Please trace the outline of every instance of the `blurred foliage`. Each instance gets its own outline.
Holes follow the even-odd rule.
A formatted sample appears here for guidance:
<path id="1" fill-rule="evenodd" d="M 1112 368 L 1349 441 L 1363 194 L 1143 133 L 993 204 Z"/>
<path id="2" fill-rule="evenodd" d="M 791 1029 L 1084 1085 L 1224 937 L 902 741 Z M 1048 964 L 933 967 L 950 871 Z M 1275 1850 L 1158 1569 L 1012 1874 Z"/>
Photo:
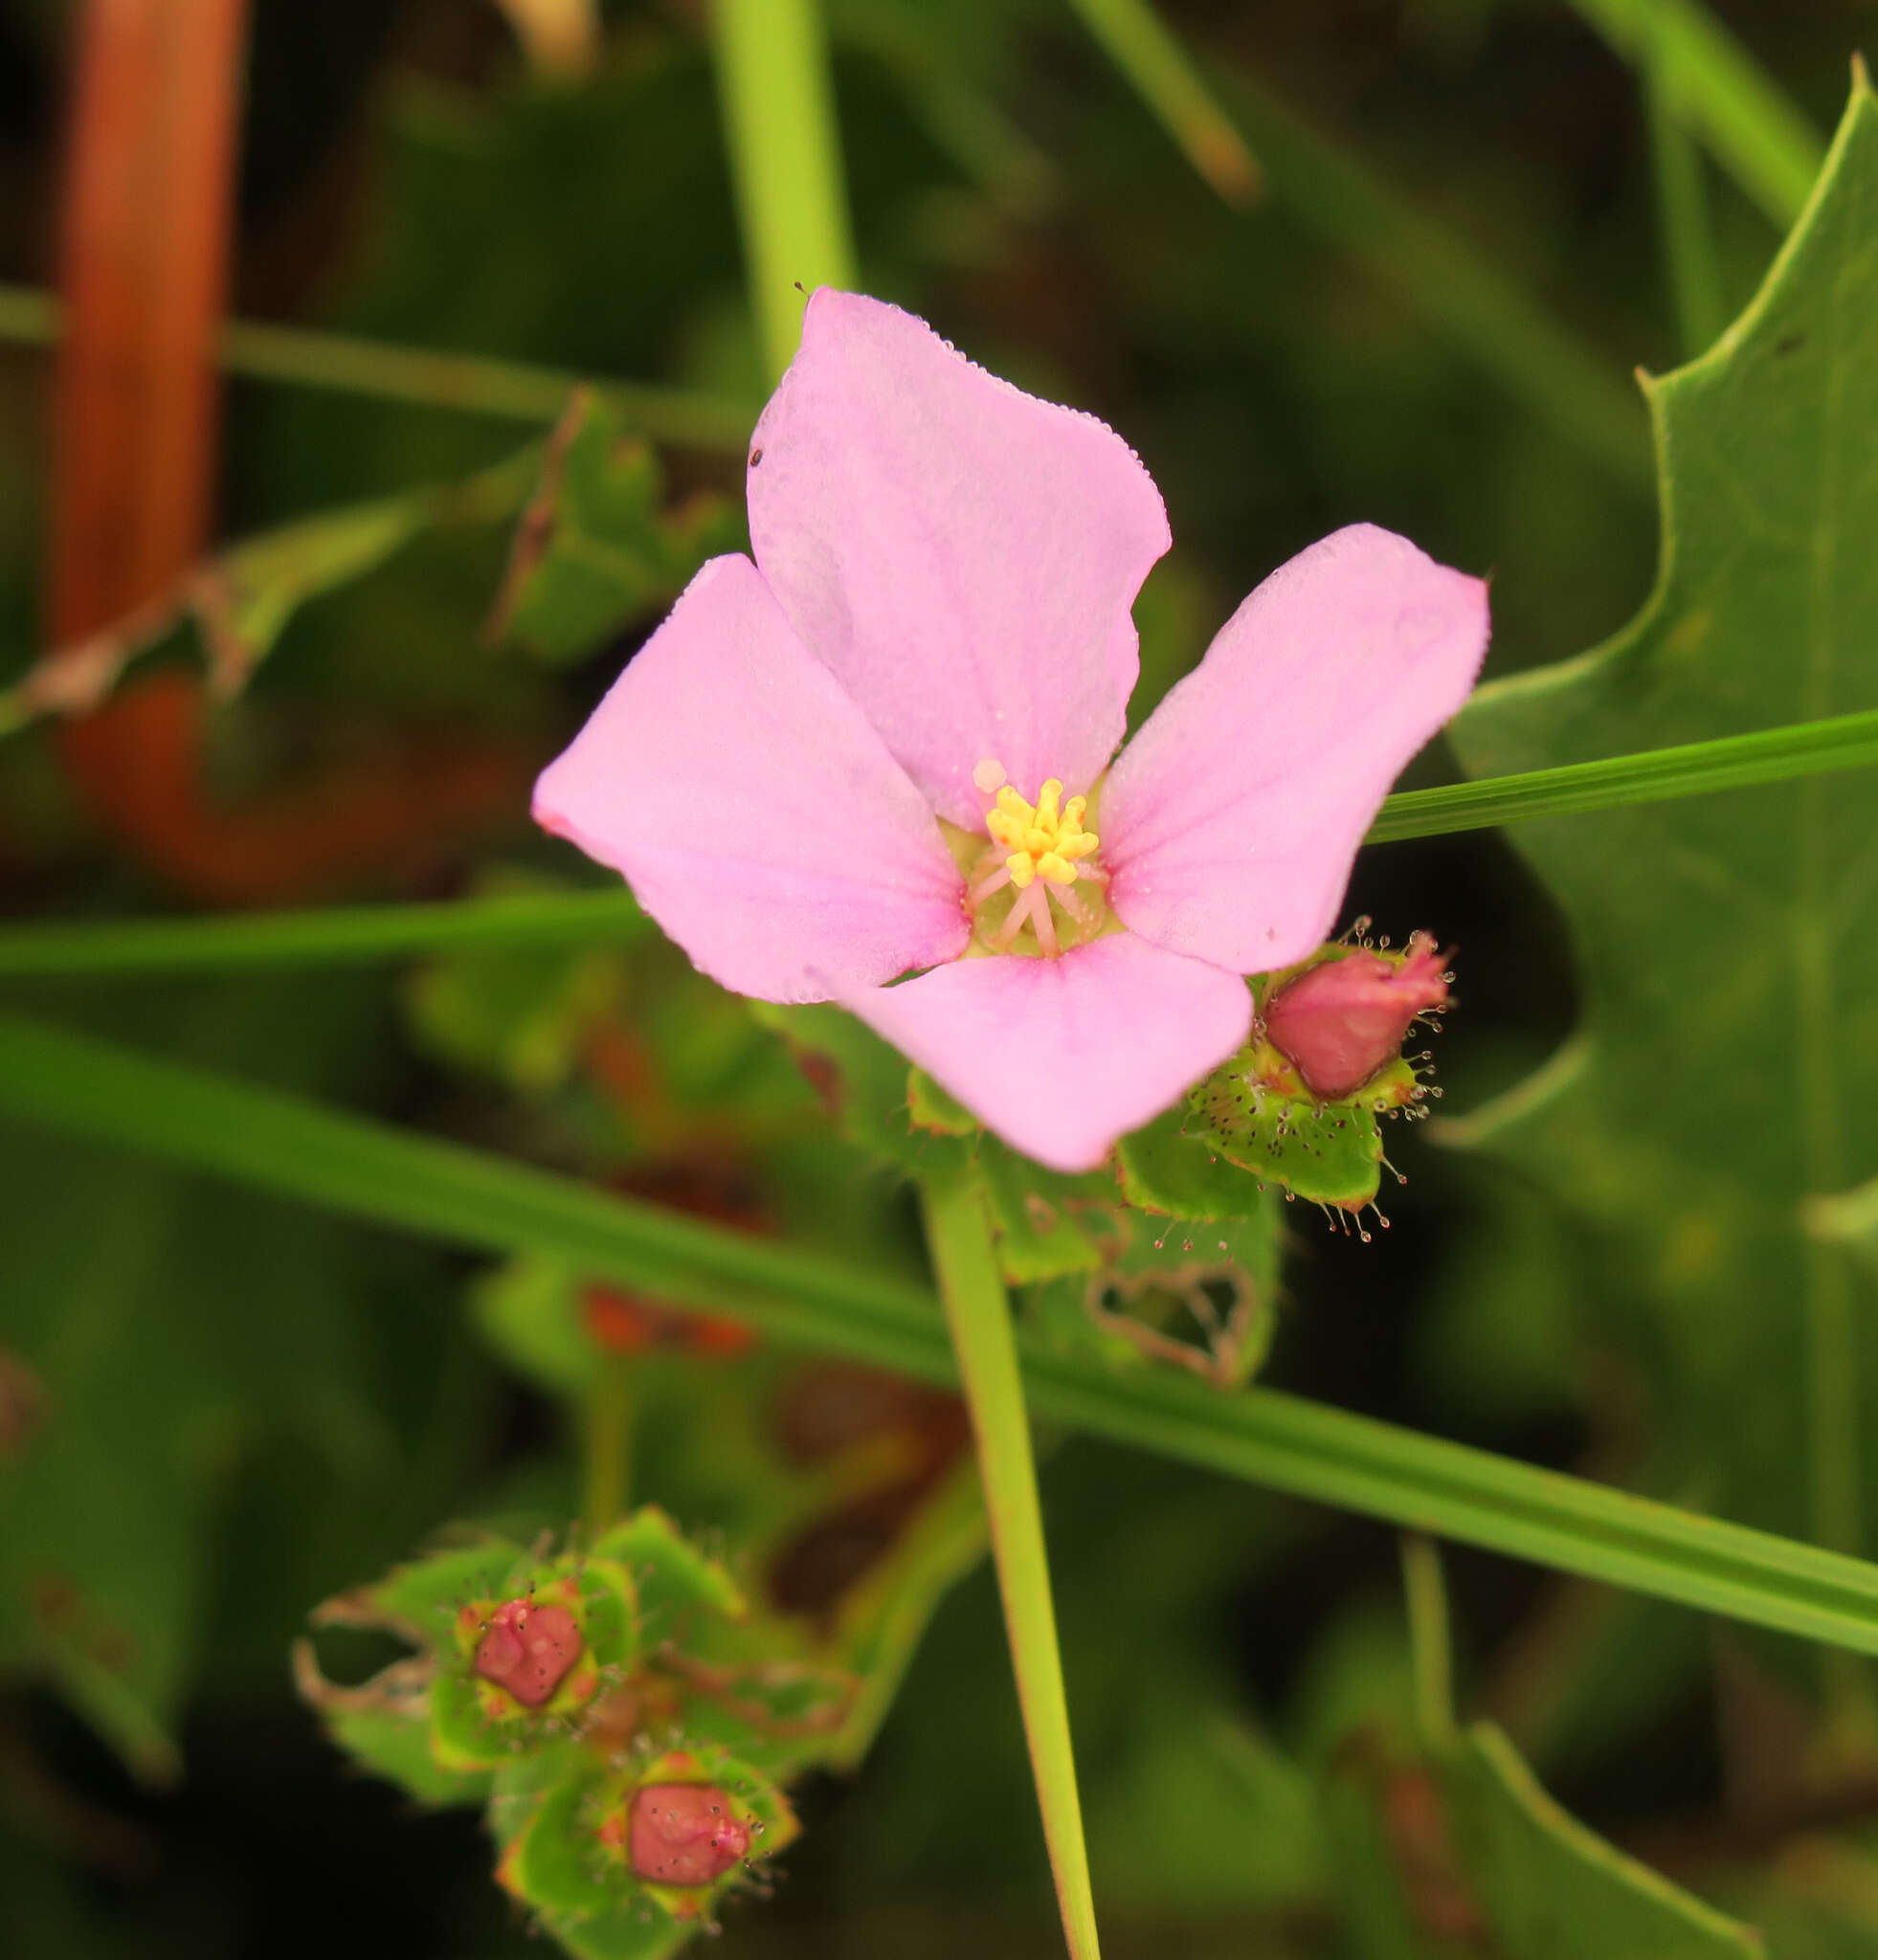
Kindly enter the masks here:
<path id="1" fill-rule="evenodd" d="M 799 1363 L 540 1263 L 483 1272 L 286 1206 L 11 1127 L 0 1139 L 0 1888 L 8 1936 L 29 1954 L 523 1954 L 478 1831 L 346 1773 L 286 1679 L 304 1615 L 464 1515 L 525 1545 L 579 1513 L 582 1411 L 608 1369 L 632 1379 L 629 1485 L 719 1547 L 765 1643 L 864 1683 L 772 1902 L 727 1901 L 728 1938 L 754 1956 L 1036 1952 L 1056 1936 L 995 1602 L 984 1571 L 956 1405 L 863 1371 Z M 1370 518 L 1494 579 L 1495 671 L 1513 676 L 1604 639 L 1643 596 L 1653 560 L 1643 409 L 1625 462 L 1624 375 L 1674 352 L 1637 77 L 1551 0 L 1166 8 L 1164 17 L 1266 167 L 1263 197 L 1235 209 L 1205 185 L 1069 9 L 1051 0 L 835 0 L 836 91 L 865 279 L 1021 384 L 1105 413 L 1156 473 L 1179 541 L 1142 596 L 1144 711 L 1271 565 L 1335 523 Z M 1441 1045 L 1452 1103 L 1478 1109 L 1547 1057 L 1586 994 L 1577 1060 L 1497 1105 L 1493 1162 L 1403 1147 L 1413 1179 L 1374 1245 L 1331 1236 L 1151 1128 L 1129 1148 L 1129 1215 L 1105 1189 L 991 1154 L 1004 1260 L 1040 1331 L 1127 1368 L 1181 1365 L 1286 1386 L 1792 1529 L 1869 1487 L 1863 1458 L 1806 1475 L 1795 1271 L 1810 1275 L 1815 1393 L 1869 1377 L 1862 1326 L 1792 1231 L 1795 1199 L 1863 1176 L 1859 924 L 1869 909 L 1856 778 L 1561 823 L 1520 839 L 1572 921 L 1492 838 L 1389 847 L 1362 869 L 1352 903 L 1460 944 L 1464 1013 Z M 1501 1725 L 1430 1739 L 1415 1704 L 1388 1536 L 1120 1452 L 1066 1443 L 1046 1454 L 1046 1506 L 1104 1925 L 1112 1954 L 1600 1955 L 1752 1951 L 1721 1912 L 1761 1927 L 1774 1955 L 1839 1960 L 1878 1944 L 1873 1761 L 1854 1676 L 1824 1748 L 1804 1658 L 1783 1642 L 1710 1641 L 1697 1616 L 1473 1558 L 1453 1570 L 1462 1705 Z M 507 15 L 476 0 L 257 0 L 237 291 L 241 310 L 382 339 L 756 396 L 759 375 L 707 44 L 691 6 L 612 4 L 581 62 L 527 58 Z M 293 779 L 409 719 L 447 746 L 492 727 L 545 760 L 702 554 L 736 545 L 740 457 L 648 445 L 616 410 L 576 403 L 538 478 L 512 420 L 246 381 L 228 398 L 221 581 L 196 608 L 245 692 L 214 720 L 215 790 Z M 154 1046 L 455 1132 L 688 1210 L 910 1271 L 920 1258 L 901 1170 L 967 1146 L 901 1063 L 838 1014 L 755 1017 L 649 943 L 611 951 L 455 956 L 394 977 L 48 990 L 37 1004 Z M 1655 602 L 1595 659 L 1484 700 L 1455 738 L 1470 768 L 1516 768 L 1867 704 L 1872 343 L 1869 105 L 1826 210 L 1746 334 L 1653 394 L 1668 431 L 1675 554 Z M 99 836 L 39 736 L 0 746 L 0 870 L 12 910 L 84 915 L 170 902 Z M 0 11 L 0 271 L 45 279 L 68 10 L 11 0 Z M 0 351 L 0 681 L 33 669 L 46 436 L 42 357 Z M 1857 8 L 1717 10 L 1823 127 L 1837 117 Z M 571 861 L 516 812 L 502 835 L 447 842 L 426 891 L 551 889 Z M 1731 308 L 1749 299 L 1778 242 L 1749 200 L 1709 170 L 1717 265 Z M 350 1680 L 395 1657 L 335 1630 L 321 1656 Z M 1561 1815 L 1512 1748 L 1602 1835 Z"/>

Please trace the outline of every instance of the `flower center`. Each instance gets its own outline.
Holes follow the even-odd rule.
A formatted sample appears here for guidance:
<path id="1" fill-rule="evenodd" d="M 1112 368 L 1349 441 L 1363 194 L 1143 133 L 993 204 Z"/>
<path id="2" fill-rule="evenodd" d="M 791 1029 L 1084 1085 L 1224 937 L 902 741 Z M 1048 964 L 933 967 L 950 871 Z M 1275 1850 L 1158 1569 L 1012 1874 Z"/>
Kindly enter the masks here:
<path id="1" fill-rule="evenodd" d="M 1053 957 L 1098 935 L 1107 926 L 1106 878 L 1095 862 L 1100 837 L 1084 826 L 1090 799 L 1081 794 L 1062 801 L 1064 784 L 1054 777 L 1043 782 L 1033 804 L 1007 781 L 1001 764 L 987 760 L 973 772 L 975 785 L 990 801 L 983 820 L 991 843 L 974 848 L 969 866 L 967 901 L 979 944 L 984 950 Z"/>

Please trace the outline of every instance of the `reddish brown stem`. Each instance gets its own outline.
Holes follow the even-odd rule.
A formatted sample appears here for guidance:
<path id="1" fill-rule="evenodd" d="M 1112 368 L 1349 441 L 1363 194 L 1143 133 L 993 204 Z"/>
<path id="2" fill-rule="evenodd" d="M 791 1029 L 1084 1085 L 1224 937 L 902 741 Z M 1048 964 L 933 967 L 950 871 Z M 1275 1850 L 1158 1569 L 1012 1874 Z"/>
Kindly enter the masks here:
<path id="1" fill-rule="evenodd" d="M 55 377 L 48 615 L 50 642 L 74 648 L 174 588 L 203 554 L 212 523 L 218 402 L 215 341 L 228 278 L 233 172 L 241 100 L 247 0 L 87 0 L 78 20 L 59 271 L 65 323 Z M 87 802 L 117 835 L 175 883 L 205 898 L 240 903 L 308 891 L 366 870 L 382 880 L 402 850 L 523 803 L 526 764 L 513 749 L 485 743 L 460 749 L 435 745 L 231 812 L 212 803 L 203 785 L 210 710 L 198 680 L 170 673 L 133 685 L 60 733 L 62 758 Z"/>

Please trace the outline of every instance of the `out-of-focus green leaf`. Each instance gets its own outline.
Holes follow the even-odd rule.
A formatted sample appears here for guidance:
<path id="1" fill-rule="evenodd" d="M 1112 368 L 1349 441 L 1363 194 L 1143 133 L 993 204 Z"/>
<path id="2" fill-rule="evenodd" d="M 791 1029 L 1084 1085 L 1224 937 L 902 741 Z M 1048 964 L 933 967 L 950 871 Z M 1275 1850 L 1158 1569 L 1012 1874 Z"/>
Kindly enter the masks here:
<path id="1" fill-rule="evenodd" d="M 471 1072 L 490 1076 L 524 1093 L 542 1095 L 565 1084 L 593 1026 L 619 1008 L 625 968 L 617 951 L 605 947 L 577 950 L 523 947 L 456 952 L 429 963 L 411 975 L 405 992 L 411 1022 L 419 1042 L 441 1059 Z M 544 880 L 509 872 L 486 879 L 481 895 L 493 899 L 545 895 Z"/>
<path id="2" fill-rule="evenodd" d="M 666 511 L 663 474 L 650 445 L 628 434 L 625 417 L 593 390 L 578 389 L 546 448 L 536 486 L 522 518 L 491 631 L 552 665 L 577 661 L 642 616 L 668 604 L 706 557 L 739 547 L 745 536 L 743 519 L 723 498 L 702 493 L 677 511 Z"/>
<path id="3" fill-rule="evenodd" d="M 0 694 L 0 734 L 14 731 L 49 714 L 86 711 L 110 692 L 128 664 L 164 642 L 185 619 L 193 619 L 200 635 L 212 684 L 222 696 L 237 693 L 273 648 L 296 612 L 311 599 L 366 576 L 424 531 L 442 526 L 493 525 L 520 506 L 532 472 L 535 445 L 455 486 L 434 486 L 317 514 L 236 544 L 193 569 L 171 593 L 80 644 L 57 649 Z"/>
<path id="4" fill-rule="evenodd" d="M 758 1021 L 782 1033 L 801 1071 L 830 1113 L 852 1142 L 907 1172 L 925 1175 L 967 1160 L 973 1145 L 957 1127 L 958 1108 L 945 1093 L 910 1068 L 905 1057 L 853 1016 L 833 1006 L 777 1007 L 757 1003 L 752 1010 Z"/>
<path id="5" fill-rule="evenodd" d="M 1008 1283 L 1022 1284 L 1074 1273 L 1091 1273 L 1111 1262 L 1128 1244 L 1134 1226 L 1121 1204 L 1113 1176 L 1106 1170 L 1072 1176 L 1051 1172 L 1014 1152 L 994 1136 L 986 1135 L 979 1146 L 978 1166 L 989 1202 L 1000 1265 Z"/>
<path id="6" fill-rule="evenodd" d="M 1375 1620 L 1351 1620 L 1344 1639 L 1319 1658 L 1319 1692 L 1356 1718 L 1323 1761 L 1323 1817 L 1336 1849 L 1334 1868 L 1355 1951 L 1370 1960 L 1451 1960 L 1485 1949 L 1531 1960 L 1763 1960 L 1760 1937 L 1616 1848 L 1569 1815 L 1544 1791 L 1503 1732 L 1486 1722 L 1455 1729 L 1444 1682 L 1436 1687 L 1437 1707 L 1412 1695 L 1400 1644 Z"/>
<path id="7" fill-rule="evenodd" d="M 1878 1166 L 1878 1105 L 1864 1088 L 1878 1064 L 1878 995 L 1870 987 L 1878 782 L 1861 775 L 1522 827 L 1517 839 L 1563 900 L 1582 962 L 1586 1014 L 1580 1034 L 1543 1071 L 1456 1131 L 1544 1178 L 1602 1251 L 1610 1297 L 1646 1300 L 1672 1385 L 1666 1410 L 1733 1511 L 1852 1547 L 1871 1457 L 1858 1436 L 1858 1405 L 1878 1352 L 1869 1308 L 1842 1255 L 1795 1230 L 1803 1198 L 1844 1189 Z M 1663 475 L 1664 542 L 1658 588 L 1631 626 L 1578 659 L 1482 690 L 1453 728 L 1466 764 L 1484 772 L 1563 763 L 1632 743 L 1669 744 L 1871 707 L 1878 695 L 1872 634 L 1878 614 L 1878 102 L 1860 79 L 1811 204 L 1754 305 L 1708 356 L 1649 386 Z"/>
<path id="8" fill-rule="evenodd" d="M 366 1393 L 351 1272 L 342 1240 L 289 1207 L 240 1200 L 170 1172 L 122 1165 L 79 1146 L 27 1137 L 9 1127 L 0 1138 L 6 1232 L 0 1234 L 0 1350 L 31 1387 L 31 1418 L 13 1447 L 0 1451 L 0 1665 L 49 1677 L 140 1775 L 160 1782 L 180 1771 L 173 1723 L 191 1681 L 209 1601 L 216 1529 L 245 1452 L 267 1436 L 293 1435 L 307 1448 L 309 1470 L 342 1491 L 391 1471 L 395 1451 Z M 175 1028 L 188 1042 L 254 1057 L 274 1043 L 277 1007 L 216 994 Z M 320 1052 L 317 1034 L 302 1057 L 268 1061 L 293 1075 Z"/>
<path id="9" fill-rule="evenodd" d="M 1759 1960 L 1765 1949 L 1753 1930 L 1722 1915 L 1612 1846 L 1568 1815 L 1546 1793 L 1502 1732 L 1486 1723 L 1472 1726 L 1440 1774 L 1454 1828 L 1456 1845 L 1485 1917 L 1508 1950 L 1534 1960 L 1610 1960 L 1626 1953 L 1656 1960 Z"/>
<path id="10" fill-rule="evenodd" d="M 1219 1684 L 1205 1682 L 1206 1662 L 1195 1654 L 1177 1667 L 1163 1663 L 1142 1678 L 1136 1722 L 1140 1747 L 1127 1758 L 1127 1773 L 1107 1779 L 1090 1817 L 1091 1854 L 1107 1893 L 1166 1912 L 1235 1909 L 1295 1910 L 1314 1907 L 1329 1877 L 1324 1838 L 1309 1774 L 1245 1719 L 1227 1712 L 1231 1705 Z"/>
<path id="11" fill-rule="evenodd" d="M 883 1719 L 912 1649 L 944 1591 L 982 1554 L 983 1519 L 965 1456 L 965 1420 L 953 1398 L 848 1364 L 793 1360 L 766 1348 L 663 1346 L 654 1317 L 625 1366 L 640 1439 L 634 1483 L 719 1534 L 744 1577 L 751 1616 L 719 1630 L 699 1657 L 717 1663 L 771 1662 L 844 1671 L 858 1683 L 842 1718 L 794 1750 L 851 1766 Z M 478 1318 L 505 1359 L 553 1392 L 578 1398 L 596 1381 L 603 1356 L 590 1310 L 592 1287 L 561 1261 L 519 1260 L 477 1287 Z M 758 1743 L 738 1736 L 739 1752 L 763 1757 Z M 697 1324 L 679 1319 L 677 1335 Z"/>
<path id="12" fill-rule="evenodd" d="M 1760 1960 L 1766 1950 L 1755 1930 L 1715 1910 L 1618 1850 L 1562 1811 L 1538 1784 L 1501 1732 L 1479 1724 L 1459 1740 L 1452 1752 L 1420 1758 L 1397 1752 L 1375 1726 L 1356 1731 L 1333 1758 L 1327 1776 L 1325 1815 L 1335 1845 L 1338 1888 L 1355 1952 L 1366 1960 L 1453 1960 L 1484 1949 L 1536 1960 Z"/>

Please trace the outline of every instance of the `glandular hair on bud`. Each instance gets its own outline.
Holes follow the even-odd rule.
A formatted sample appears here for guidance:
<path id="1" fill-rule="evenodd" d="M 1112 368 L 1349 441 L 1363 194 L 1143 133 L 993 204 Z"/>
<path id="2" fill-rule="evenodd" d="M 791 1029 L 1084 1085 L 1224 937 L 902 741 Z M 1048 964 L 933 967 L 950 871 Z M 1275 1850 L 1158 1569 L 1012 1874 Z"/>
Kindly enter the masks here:
<path id="1" fill-rule="evenodd" d="M 1263 1016 L 1266 1039 L 1289 1061 L 1310 1093 L 1330 1101 L 1349 1096 L 1397 1058 L 1406 1032 L 1417 1017 L 1448 1004 L 1445 960 L 1430 934 L 1415 933 L 1399 956 L 1359 948 L 1317 962 L 1282 986 L 1265 1004 Z"/>

